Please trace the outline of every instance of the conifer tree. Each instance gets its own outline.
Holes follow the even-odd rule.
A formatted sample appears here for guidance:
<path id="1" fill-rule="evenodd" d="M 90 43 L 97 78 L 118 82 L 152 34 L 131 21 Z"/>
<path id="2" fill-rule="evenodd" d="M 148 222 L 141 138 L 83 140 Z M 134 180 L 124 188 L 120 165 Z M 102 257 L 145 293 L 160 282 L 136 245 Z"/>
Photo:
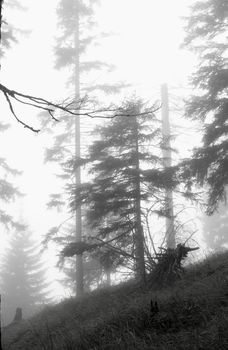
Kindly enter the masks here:
<path id="1" fill-rule="evenodd" d="M 192 83 L 198 94 L 192 96 L 187 102 L 186 115 L 190 118 L 194 118 L 202 122 L 203 128 L 202 146 L 195 149 L 191 160 L 189 163 L 191 176 L 201 185 L 205 185 L 208 192 L 207 213 L 212 214 L 218 206 L 220 200 L 224 200 L 226 193 L 226 187 L 228 183 L 228 164 L 227 160 L 228 144 L 227 138 L 228 130 L 228 99 L 227 95 L 228 81 L 228 71 L 227 64 L 228 46 L 226 34 L 228 29 L 228 4 L 227 0 L 200 0 L 193 5 L 191 14 L 187 21 L 186 36 L 184 44 L 199 55 L 199 60 L 198 68 L 192 77 Z"/>
<path id="2" fill-rule="evenodd" d="M 63 251 L 63 255 L 70 256 L 86 250 L 91 251 L 97 248 L 105 247 L 111 252 L 117 253 L 116 258 L 123 256 L 127 260 L 134 260 L 134 270 L 138 279 L 145 280 L 145 269 L 143 215 L 144 209 L 149 202 L 153 207 L 153 213 L 164 214 L 164 190 L 166 181 L 162 167 L 162 159 L 156 149 L 161 139 L 160 129 L 154 114 L 144 109 L 141 101 L 126 101 L 122 107 L 128 117 L 117 117 L 97 130 L 100 139 L 93 142 L 89 148 L 88 157 L 72 163 L 73 168 L 80 164 L 89 164 L 89 173 L 92 177 L 91 181 L 83 183 L 79 189 L 72 185 L 68 187 L 71 195 L 70 206 L 74 210 L 80 202 L 83 207 L 92 230 L 96 230 L 96 235 L 89 238 L 93 241 L 85 241 L 84 246 L 69 244 Z"/>
<path id="3" fill-rule="evenodd" d="M 90 83 L 95 78 L 89 78 L 91 74 L 95 71 L 109 72 L 113 69 L 112 65 L 97 59 L 88 59 L 88 52 L 96 45 L 103 35 L 97 31 L 96 24 L 94 17 L 94 8 L 98 1 L 73 0 L 60 0 L 57 11 L 59 22 L 60 34 L 57 39 L 57 43 L 55 51 L 56 57 L 56 68 L 66 68 L 70 71 L 69 84 L 73 88 L 75 100 L 82 100 L 82 108 L 85 108 L 88 97 L 83 98 L 89 94 L 89 102 L 93 101 L 93 107 L 97 106 L 96 91 L 108 93 L 117 93 L 125 84 L 107 84 L 103 81 L 98 83 Z M 53 145 L 46 152 L 45 160 L 55 162 L 60 166 L 61 177 L 63 181 L 64 185 L 74 183 L 80 185 L 81 177 L 81 171 L 80 166 L 75 172 L 74 177 L 68 168 L 68 162 L 74 152 L 75 158 L 80 158 L 82 148 L 89 143 L 91 138 L 88 136 L 88 132 L 91 128 L 91 118 L 77 116 L 73 118 L 68 115 L 61 115 L 61 130 L 55 134 Z M 82 259 L 79 255 L 77 258 L 78 268 L 76 268 L 77 279 L 76 283 L 77 295 L 83 294 L 83 268 Z M 79 206 L 76 212 L 75 235 L 74 240 L 80 241 L 82 236 L 83 226 L 81 209 Z M 66 198 L 64 193 L 52 194 L 48 207 L 64 207 L 66 203 Z M 72 240 L 72 225 L 69 225 L 66 229 L 64 234 L 68 240 Z M 73 104 L 71 107 L 76 108 Z"/>
<path id="4" fill-rule="evenodd" d="M 11 181 L 12 177 L 13 177 L 20 174 L 18 170 L 11 168 L 7 163 L 6 159 L 2 157 L 0 157 L 0 171 L 1 175 L 0 180 L 0 206 L 1 204 L 0 211 L 0 225 L 1 225 L 8 230 L 8 229 L 13 228 L 17 228 L 19 229 L 23 227 L 20 223 L 16 221 L 7 209 L 7 205 L 13 201 L 17 196 L 21 196 L 21 194 L 19 190 L 13 185 Z M 0 122 L 0 132 L 6 128 L 6 124 Z"/>
<path id="5" fill-rule="evenodd" d="M 39 249 L 31 237 L 31 233 L 27 230 L 22 230 L 14 232 L 9 241 L 9 245 L 4 254 L 1 265 L 1 273 L 0 275 L 3 313 L 3 320 L 4 324 L 12 322 L 15 312 L 18 307 L 22 308 L 23 318 L 26 318 L 30 316 L 44 304 L 51 300 L 48 289 L 49 285 L 45 276 L 46 267 L 44 265 L 40 257 Z"/>
<path id="6" fill-rule="evenodd" d="M 0 1 L 0 40 L 0 59 L 3 55 L 5 50 L 9 48 L 13 42 L 16 42 L 16 40 L 15 36 L 13 32 L 12 26 L 11 26 L 4 20 L 3 19 L 3 1 L 4 0 Z M 17 4 L 16 2 L 14 3 L 13 1 L 13 4 Z"/>
<path id="7" fill-rule="evenodd" d="M 16 197 L 21 195 L 20 191 L 14 186 L 12 182 L 12 178 L 20 174 L 19 171 L 9 166 L 9 165 L 2 153 L 0 159 L 0 224 L 7 228 L 21 228 L 20 223 L 16 222 L 13 218 L 8 212 L 6 206 L 16 198 Z M 10 48 L 12 44 L 16 42 L 16 37 L 14 32 L 15 28 L 7 22 L 3 17 L 3 14 L 1 10 L 0 16 L 1 24 L 0 56 L 0 60 L 2 58 L 6 50 Z M 8 129 L 11 126 L 3 120 L 3 115 L 1 115 L 0 126 L 0 135 Z M 20 8 L 18 1 L 12 0 L 7 5 L 11 7 L 15 7 Z M 2 10 L 3 6 L 3 0 L 0 4 Z M 0 71 L 1 69 L 1 61 L 0 63 Z"/>
<path id="8" fill-rule="evenodd" d="M 9 0 L 5 1 L 1 1 L 0 4 L 0 14 L 1 18 L 0 19 L 1 23 L 0 30 L 0 58 L 2 58 L 5 54 L 7 50 L 11 48 L 13 44 L 18 43 L 18 33 L 23 33 L 23 31 L 21 28 L 20 30 L 13 25 L 6 17 L 5 13 L 7 9 L 15 10 L 17 11 L 22 10 L 26 10 L 26 8 L 17 0 Z"/>

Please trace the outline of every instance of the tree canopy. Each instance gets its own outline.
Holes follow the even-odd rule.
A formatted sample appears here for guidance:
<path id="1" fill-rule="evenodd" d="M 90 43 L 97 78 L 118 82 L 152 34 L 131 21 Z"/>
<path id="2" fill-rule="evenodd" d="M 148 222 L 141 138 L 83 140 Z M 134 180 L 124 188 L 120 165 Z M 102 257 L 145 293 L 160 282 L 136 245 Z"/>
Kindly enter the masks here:
<path id="1" fill-rule="evenodd" d="M 172 179 L 167 183 L 167 176 L 164 172 L 162 159 L 159 154 L 159 145 L 162 141 L 159 122 L 154 114 L 145 108 L 140 100 L 125 101 L 121 107 L 129 117 L 117 117 L 105 125 L 98 127 L 95 133 L 97 137 L 89 148 L 87 157 L 70 161 L 68 165 L 72 167 L 72 171 L 79 166 L 88 165 L 88 182 L 84 182 L 81 186 L 69 185 L 68 190 L 70 194 L 70 206 L 72 210 L 77 209 L 77 205 L 82 205 L 87 222 L 94 234 L 90 237 L 84 237 L 86 241 L 93 240 L 83 246 L 78 244 L 70 245 L 64 249 L 63 254 L 69 256 L 105 246 L 110 251 L 117 252 L 125 258 L 122 262 L 135 262 L 137 275 L 137 262 L 141 263 L 139 270 L 142 278 L 144 259 L 144 231 L 146 227 L 146 214 L 151 207 L 150 214 L 166 216 L 164 205 L 164 186 L 173 187 Z"/>
<path id="2" fill-rule="evenodd" d="M 196 51 L 199 57 L 199 64 L 195 73 L 192 77 L 192 84 L 197 90 L 197 94 L 193 95 L 187 102 L 186 113 L 187 117 L 201 120 L 203 124 L 203 131 L 202 146 L 195 149 L 191 162 L 191 169 L 192 175 L 200 185 L 206 185 L 208 192 L 208 202 L 207 213 L 212 214 L 218 205 L 219 201 L 224 200 L 226 193 L 226 187 L 228 183 L 228 162 L 227 158 L 228 146 L 227 136 L 228 132 L 228 99 L 227 95 L 228 81 L 228 69 L 227 65 L 228 55 L 228 47 L 226 34 L 228 27 L 228 2 L 224 0 L 219 1 L 215 0 L 208 0 L 204 1 L 198 1 L 193 5 L 190 17 L 187 19 L 186 36 L 184 44 L 192 50 Z"/>

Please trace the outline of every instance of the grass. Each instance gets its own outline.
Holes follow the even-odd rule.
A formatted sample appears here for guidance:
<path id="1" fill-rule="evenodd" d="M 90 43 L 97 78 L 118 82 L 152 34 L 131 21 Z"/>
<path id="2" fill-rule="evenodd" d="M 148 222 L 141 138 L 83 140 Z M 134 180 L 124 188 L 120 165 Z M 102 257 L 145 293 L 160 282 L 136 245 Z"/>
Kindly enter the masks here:
<path id="1" fill-rule="evenodd" d="M 126 350 L 181 349 L 185 350 L 204 349 L 228 349 L 228 252 L 214 255 L 202 262 L 188 267 L 183 278 L 172 286 L 156 290 L 152 285 L 144 289 L 133 281 L 116 286 L 93 292 L 77 300 L 73 298 L 64 301 L 57 305 L 48 307 L 31 319 L 5 328 L 3 332 L 3 349 L 11 350 L 59 350 L 94 350 L 111 349 Z M 151 314 L 150 304 L 151 300 L 158 302 L 159 313 Z"/>

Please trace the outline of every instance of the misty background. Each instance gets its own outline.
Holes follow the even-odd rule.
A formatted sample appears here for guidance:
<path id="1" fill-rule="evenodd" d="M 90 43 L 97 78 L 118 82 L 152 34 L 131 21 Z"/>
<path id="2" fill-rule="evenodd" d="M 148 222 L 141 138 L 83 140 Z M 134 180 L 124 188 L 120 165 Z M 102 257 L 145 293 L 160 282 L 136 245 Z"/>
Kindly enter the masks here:
<path id="1" fill-rule="evenodd" d="M 189 77 L 197 65 L 197 60 L 194 54 L 181 46 L 184 38 L 184 16 L 188 16 L 191 0 L 179 0 L 154 2 L 149 0 L 102 0 L 94 6 L 93 18 L 96 23 L 91 32 L 98 35 L 96 43 L 89 48 L 84 55 L 84 59 L 107 62 L 111 68 L 87 71 L 81 80 L 82 89 L 87 89 L 94 85 L 115 83 L 121 87 L 117 93 L 93 92 L 100 104 L 119 103 L 124 99 L 138 97 L 151 104 L 161 102 L 161 85 L 166 83 L 169 91 L 169 113 L 172 138 L 171 144 L 174 151 L 172 155 L 174 163 L 189 156 L 192 148 L 200 144 L 200 127 L 197 123 L 184 119 L 184 101 L 192 92 Z M 3 206 L 14 218 L 27 226 L 26 230 L 32 240 L 33 254 L 41 258 L 39 269 L 45 277 L 47 293 L 44 300 L 54 302 L 75 293 L 60 281 L 64 279 L 64 272 L 56 266 L 59 259 L 59 251 L 55 243 L 50 243 L 44 251 L 42 247 L 42 241 L 51 228 L 58 226 L 65 220 L 67 208 L 63 210 L 48 209 L 47 204 L 50 200 L 50 195 L 62 191 L 63 180 L 55 175 L 60 171 L 58 165 L 51 162 L 45 162 L 45 150 L 52 147 L 54 134 L 62 131 L 61 123 L 52 123 L 50 133 L 46 132 L 45 127 L 37 134 L 21 127 L 13 117 L 2 95 L 0 101 L 0 112 L 1 122 L 10 123 L 10 128 L 1 134 L 0 141 L 1 157 L 6 159 L 8 164 L 23 173 L 15 177 L 4 175 L 24 195 Z M 57 103 L 74 95 L 74 90 L 69 81 L 71 70 L 67 67 L 55 69 L 56 61 L 55 49 L 60 30 L 57 13 L 58 1 L 54 0 L 33 2 L 26 0 L 22 2 L 25 9 L 18 9 L 7 5 L 5 0 L 4 15 L 9 26 L 15 27 L 16 41 L 1 60 L 1 82 L 17 91 L 26 92 L 34 96 L 40 96 Z M 193 259 L 201 259 L 214 249 L 221 249 L 222 245 L 213 246 L 205 234 L 205 230 L 213 225 L 213 216 L 208 220 L 199 207 L 193 204 L 180 214 L 182 222 L 186 224 L 185 240 L 192 234 L 191 241 L 202 247 Z M 82 155 L 86 154 L 87 148 L 93 140 L 93 130 L 96 125 L 104 125 L 108 120 L 87 118 L 81 119 L 81 149 Z M 24 121 L 37 128 L 43 127 L 36 109 L 18 103 L 15 107 L 18 116 Z M 0 252 L 2 259 L 1 265 L 4 266 L 6 253 L 16 229 L 1 228 L 1 243 Z M 152 225 L 158 235 L 165 223 L 158 219 Z M 7 323 L 14 317 L 15 305 L 13 306 L 2 321 Z M 123 278 L 120 270 L 113 275 L 112 283 L 116 283 Z M 157 116 L 162 117 L 159 110 Z M 82 171 L 82 176 L 88 175 Z M 33 311 L 27 310 L 28 315 Z M 20 243 L 15 242 L 15 247 Z"/>

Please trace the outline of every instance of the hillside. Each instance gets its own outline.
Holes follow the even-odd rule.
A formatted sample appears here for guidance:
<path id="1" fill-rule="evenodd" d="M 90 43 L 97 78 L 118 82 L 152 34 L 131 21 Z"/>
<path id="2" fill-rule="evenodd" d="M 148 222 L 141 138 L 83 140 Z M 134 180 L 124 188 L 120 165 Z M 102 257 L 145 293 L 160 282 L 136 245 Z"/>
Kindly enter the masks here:
<path id="1" fill-rule="evenodd" d="M 168 350 L 173 349 L 217 349 L 228 349 L 228 252 L 214 255 L 202 262 L 188 267 L 182 280 L 178 281 L 171 287 L 156 290 L 151 287 L 146 290 L 132 281 L 121 285 L 93 292 L 85 296 L 79 300 L 69 299 L 57 305 L 46 308 L 42 312 L 31 319 L 20 324 L 13 324 L 3 329 L 3 350 L 71 350 L 130 349 L 147 350 L 160 349 Z M 157 301 L 158 309 L 154 306 Z"/>

